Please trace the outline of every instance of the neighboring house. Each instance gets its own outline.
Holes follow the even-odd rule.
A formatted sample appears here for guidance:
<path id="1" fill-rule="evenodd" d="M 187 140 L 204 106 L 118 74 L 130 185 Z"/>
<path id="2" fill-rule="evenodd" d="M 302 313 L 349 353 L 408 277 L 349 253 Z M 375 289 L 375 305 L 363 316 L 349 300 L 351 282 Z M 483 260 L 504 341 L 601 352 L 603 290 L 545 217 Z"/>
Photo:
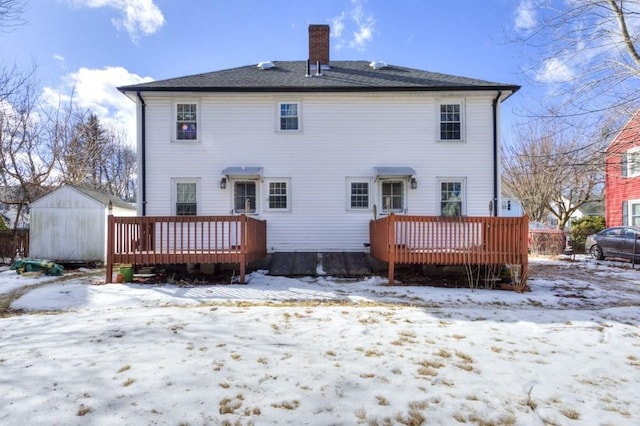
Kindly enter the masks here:
<path id="1" fill-rule="evenodd" d="M 29 257 L 33 258 L 54 260 L 61 263 L 80 262 L 93 262 L 100 263 L 106 261 L 106 229 L 107 217 L 110 211 L 115 215 L 122 216 L 136 216 L 135 207 L 117 198 L 94 190 L 67 184 L 55 190 L 31 203 L 31 223 L 29 239 Z"/>
<path id="2" fill-rule="evenodd" d="M 519 86 L 431 72 L 377 62 L 357 61 L 329 61 L 329 25 L 309 26 L 309 60 L 269 62 L 195 75 L 122 87 L 120 91 L 137 103 L 138 215 L 235 215 L 245 213 L 267 221 L 268 251 L 365 251 L 369 241 L 369 223 L 374 217 L 391 213 L 442 216 L 485 216 L 499 214 L 500 198 L 499 168 L 501 103 L 518 90 Z"/>
<path id="3" fill-rule="evenodd" d="M 501 201 L 501 205 L 500 216 L 503 217 L 520 217 L 524 215 L 523 210 L 521 205 L 517 199 L 510 197 L 503 197 Z"/>
<path id="4" fill-rule="evenodd" d="M 605 155 L 605 222 L 608 227 L 628 225 L 640 226 L 640 111 L 638 111 L 627 123 L 608 146 Z"/>

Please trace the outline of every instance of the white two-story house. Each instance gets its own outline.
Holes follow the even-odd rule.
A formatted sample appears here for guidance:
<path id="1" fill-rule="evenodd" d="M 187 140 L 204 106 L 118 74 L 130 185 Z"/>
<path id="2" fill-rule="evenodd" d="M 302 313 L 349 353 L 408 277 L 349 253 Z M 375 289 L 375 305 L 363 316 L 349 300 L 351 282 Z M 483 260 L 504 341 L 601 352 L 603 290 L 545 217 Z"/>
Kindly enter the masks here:
<path id="1" fill-rule="evenodd" d="M 431 72 L 378 62 L 329 60 L 329 26 L 310 25 L 308 60 L 263 62 L 247 66 L 122 87 L 118 89 L 137 103 L 138 216 L 249 214 L 267 221 L 267 251 L 367 251 L 370 220 L 385 214 L 490 216 L 500 214 L 499 158 L 501 103 L 518 90 L 519 86 Z"/>

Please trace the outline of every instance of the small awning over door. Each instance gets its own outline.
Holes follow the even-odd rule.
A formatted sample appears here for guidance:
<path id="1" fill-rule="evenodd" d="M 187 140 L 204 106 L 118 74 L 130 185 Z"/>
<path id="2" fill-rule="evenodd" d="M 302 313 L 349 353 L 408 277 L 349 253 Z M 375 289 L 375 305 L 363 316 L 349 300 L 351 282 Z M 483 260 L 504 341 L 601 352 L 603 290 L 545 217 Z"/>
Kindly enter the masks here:
<path id="1" fill-rule="evenodd" d="M 414 169 L 410 167 L 406 166 L 394 166 L 392 167 L 374 167 L 374 176 L 375 180 L 382 178 L 408 178 L 414 176 L 416 173 Z"/>
<path id="2" fill-rule="evenodd" d="M 251 166 L 253 167 L 236 166 L 231 167 L 227 167 L 220 173 L 229 178 L 240 179 L 238 178 L 253 179 L 262 179 L 263 173 L 263 167 Z"/>

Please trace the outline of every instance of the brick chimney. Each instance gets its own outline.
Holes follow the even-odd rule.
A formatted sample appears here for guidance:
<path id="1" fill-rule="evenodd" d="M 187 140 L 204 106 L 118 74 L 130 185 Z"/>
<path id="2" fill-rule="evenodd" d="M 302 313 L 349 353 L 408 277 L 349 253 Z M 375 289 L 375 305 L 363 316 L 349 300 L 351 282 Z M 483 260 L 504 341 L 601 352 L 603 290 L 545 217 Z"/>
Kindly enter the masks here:
<path id="1" fill-rule="evenodd" d="M 309 25 L 309 60 L 312 65 L 316 65 L 319 60 L 321 65 L 329 65 L 329 47 L 330 29 L 329 25 L 313 25 Z"/>

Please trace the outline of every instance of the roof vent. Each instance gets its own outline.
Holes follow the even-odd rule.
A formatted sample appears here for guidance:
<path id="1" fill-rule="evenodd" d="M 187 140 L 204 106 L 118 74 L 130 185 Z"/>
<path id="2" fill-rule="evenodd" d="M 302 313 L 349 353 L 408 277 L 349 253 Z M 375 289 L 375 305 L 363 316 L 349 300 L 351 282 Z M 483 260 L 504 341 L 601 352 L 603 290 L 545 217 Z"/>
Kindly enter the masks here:
<path id="1" fill-rule="evenodd" d="M 262 70 L 267 70 L 275 67 L 275 66 L 272 62 L 268 61 L 262 61 L 264 62 L 259 62 L 257 65 L 258 68 Z"/>
<path id="2" fill-rule="evenodd" d="M 387 68 L 388 66 L 385 62 L 381 61 L 374 61 L 369 64 L 369 66 L 373 69 L 380 69 Z"/>

